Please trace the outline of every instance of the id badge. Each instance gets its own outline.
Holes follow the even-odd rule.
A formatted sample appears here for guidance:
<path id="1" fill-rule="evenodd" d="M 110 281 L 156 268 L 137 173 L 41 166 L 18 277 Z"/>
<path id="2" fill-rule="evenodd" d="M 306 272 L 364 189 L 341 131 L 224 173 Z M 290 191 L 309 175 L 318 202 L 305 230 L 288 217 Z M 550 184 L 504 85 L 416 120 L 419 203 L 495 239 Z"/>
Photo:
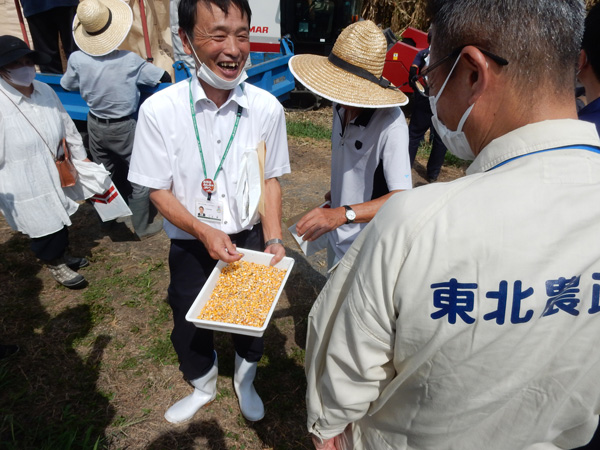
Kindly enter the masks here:
<path id="1" fill-rule="evenodd" d="M 223 218 L 223 207 L 222 202 L 218 201 L 209 201 L 205 199 L 197 199 L 195 203 L 195 214 L 198 219 L 203 222 L 221 223 Z"/>

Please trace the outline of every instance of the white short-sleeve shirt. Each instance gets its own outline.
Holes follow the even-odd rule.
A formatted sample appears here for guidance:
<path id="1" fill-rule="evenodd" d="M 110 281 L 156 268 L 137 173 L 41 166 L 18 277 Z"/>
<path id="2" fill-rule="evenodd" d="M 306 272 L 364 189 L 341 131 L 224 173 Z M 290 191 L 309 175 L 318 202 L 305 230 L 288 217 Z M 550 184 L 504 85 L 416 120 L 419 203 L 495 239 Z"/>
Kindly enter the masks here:
<path id="1" fill-rule="evenodd" d="M 222 202 L 223 220 L 210 225 L 228 234 L 233 234 L 252 227 L 260 219 L 256 212 L 249 225 L 242 227 L 235 198 L 243 152 L 253 151 L 262 139 L 266 144 L 266 155 L 264 173 L 265 179 L 277 177 L 290 172 L 286 130 L 283 108 L 274 96 L 258 87 L 245 83 L 232 91 L 228 100 L 219 108 L 208 97 L 195 77 L 191 83 L 197 124 L 206 170 L 205 177 L 190 108 L 190 85 L 187 79 L 151 96 L 141 107 L 138 120 L 128 180 L 155 189 L 170 190 L 189 212 L 195 215 L 197 200 L 207 199 L 207 193 L 202 190 L 201 182 L 207 177 L 216 181 L 216 192 L 211 195 L 211 201 Z M 226 149 L 234 127 L 238 105 L 243 109 L 236 133 L 221 170 L 215 180 L 214 175 Z M 165 220 L 165 230 L 171 239 L 195 239 L 190 235 Z"/>
<path id="2" fill-rule="evenodd" d="M 345 205 L 359 204 L 372 200 L 375 171 L 382 161 L 388 191 L 412 189 L 411 169 L 408 151 L 408 128 L 405 117 L 399 107 L 372 109 L 365 109 L 342 131 L 342 110 L 339 105 L 334 104 L 333 111 L 332 141 L 331 192 L 331 204 L 333 208 Z M 341 226 L 328 234 L 330 244 L 335 250 L 337 257 L 341 259 L 367 223 L 355 223 Z"/>

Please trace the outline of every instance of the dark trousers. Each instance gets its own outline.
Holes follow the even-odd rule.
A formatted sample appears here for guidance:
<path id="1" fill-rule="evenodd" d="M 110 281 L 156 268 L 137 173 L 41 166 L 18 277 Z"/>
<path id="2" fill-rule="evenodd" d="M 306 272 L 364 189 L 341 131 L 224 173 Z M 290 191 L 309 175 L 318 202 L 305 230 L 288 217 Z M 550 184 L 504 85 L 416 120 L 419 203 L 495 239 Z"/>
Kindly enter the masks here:
<path id="1" fill-rule="evenodd" d="M 184 319 L 186 314 L 218 261 L 211 258 L 203 244 L 196 240 L 172 240 L 169 255 L 169 263 L 171 280 L 168 290 L 169 303 L 173 312 L 174 327 L 170 337 L 178 356 L 181 371 L 186 379 L 191 380 L 201 377 L 207 373 L 213 365 L 214 357 L 214 331 L 200 328 Z M 239 334 L 232 334 L 235 350 L 238 355 L 250 362 L 258 362 L 262 356 L 264 348 L 264 342 L 262 337 L 258 338 Z M 262 251 L 264 246 L 262 228 L 258 223 L 252 230 L 243 232 L 230 236 L 233 243 L 242 248 Z"/>
<path id="2" fill-rule="evenodd" d="M 430 156 L 427 165 L 427 176 L 430 180 L 434 180 L 438 177 L 445 159 L 446 149 L 443 143 L 435 131 L 431 121 L 432 114 L 428 98 L 415 94 L 413 100 L 413 108 L 409 125 L 409 152 L 411 167 L 413 165 L 418 149 L 420 143 L 424 138 L 426 131 L 430 129 L 432 148 Z"/>
<path id="3" fill-rule="evenodd" d="M 44 262 L 49 262 L 62 257 L 64 254 L 69 244 L 68 235 L 68 229 L 66 226 L 62 229 L 49 235 L 37 238 L 32 238 L 30 247 L 37 258 Z"/>
<path id="4" fill-rule="evenodd" d="M 47 54 L 52 58 L 51 63 L 44 65 L 40 65 L 41 72 L 62 74 L 63 70 L 60 52 L 59 41 L 59 36 L 67 59 L 77 48 L 72 35 L 72 26 L 74 17 L 76 13 L 76 6 L 66 6 L 62 7 L 56 7 L 46 11 L 27 17 L 29 27 L 33 42 L 33 46 L 36 51 Z"/>

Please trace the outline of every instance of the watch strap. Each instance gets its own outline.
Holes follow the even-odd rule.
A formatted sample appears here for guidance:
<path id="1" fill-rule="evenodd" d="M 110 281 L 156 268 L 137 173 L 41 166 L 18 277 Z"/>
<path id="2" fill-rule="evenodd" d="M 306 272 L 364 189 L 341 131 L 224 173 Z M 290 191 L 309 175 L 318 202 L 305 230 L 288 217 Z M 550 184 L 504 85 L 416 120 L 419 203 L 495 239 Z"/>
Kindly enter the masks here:
<path id="1" fill-rule="evenodd" d="M 283 245 L 283 241 L 281 239 L 277 238 L 273 238 L 265 242 L 265 248 L 266 248 L 271 245 L 275 244 L 279 244 Z"/>
<path id="2" fill-rule="evenodd" d="M 346 219 L 346 224 L 349 224 L 354 222 L 354 219 L 350 220 L 348 217 L 348 216 L 347 212 L 351 211 L 354 212 L 354 210 L 348 205 L 343 205 L 346 211 L 345 215 Z"/>

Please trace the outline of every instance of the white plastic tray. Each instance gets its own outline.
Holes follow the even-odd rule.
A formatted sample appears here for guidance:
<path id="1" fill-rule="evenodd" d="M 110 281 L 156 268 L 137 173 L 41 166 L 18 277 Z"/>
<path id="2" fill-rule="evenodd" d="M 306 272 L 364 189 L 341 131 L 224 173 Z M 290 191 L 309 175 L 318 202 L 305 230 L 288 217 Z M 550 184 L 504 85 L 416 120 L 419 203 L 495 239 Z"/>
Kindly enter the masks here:
<path id="1" fill-rule="evenodd" d="M 197 319 L 202 309 L 209 299 L 216 285 L 217 281 L 222 269 L 228 264 L 220 260 L 215 267 L 186 315 L 186 320 L 198 327 L 219 331 L 242 334 L 259 337 L 263 335 L 265 331 L 294 264 L 294 260 L 289 257 L 285 257 L 273 267 L 286 270 L 285 276 L 272 304 L 262 327 L 256 327 Z M 241 260 L 268 266 L 273 256 L 272 254 L 245 249 L 237 247 L 237 251 L 244 254 Z"/>

